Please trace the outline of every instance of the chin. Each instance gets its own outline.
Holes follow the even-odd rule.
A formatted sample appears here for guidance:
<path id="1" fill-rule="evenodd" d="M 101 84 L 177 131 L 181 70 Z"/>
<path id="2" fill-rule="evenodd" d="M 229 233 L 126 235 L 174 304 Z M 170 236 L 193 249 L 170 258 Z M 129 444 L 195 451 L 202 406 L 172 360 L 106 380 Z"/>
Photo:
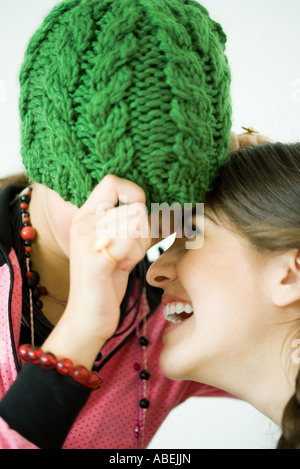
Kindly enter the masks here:
<path id="1" fill-rule="evenodd" d="M 163 374 L 168 378 L 172 380 L 180 381 L 187 380 L 193 380 L 193 374 L 191 370 L 187 369 L 186 365 L 179 360 L 172 359 L 171 354 L 169 354 L 167 350 L 164 349 L 161 354 L 160 359 L 160 368 Z"/>

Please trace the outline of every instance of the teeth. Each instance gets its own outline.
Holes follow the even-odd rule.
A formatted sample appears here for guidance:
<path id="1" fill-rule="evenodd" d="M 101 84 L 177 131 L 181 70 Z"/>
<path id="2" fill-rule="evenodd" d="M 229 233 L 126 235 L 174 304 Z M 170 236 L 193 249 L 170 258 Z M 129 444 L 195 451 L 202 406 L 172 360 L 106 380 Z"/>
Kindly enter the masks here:
<path id="1" fill-rule="evenodd" d="M 193 309 L 191 305 L 190 304 L 186 304 L 188 305 L 185 305 L 185 312 L 189 314 L 193 313 Z"/>
<path id="2" fill-rule="evenodd" d="M 166 305 L 164 311 L 164 315 L 165 319 L 173 323 L 177 323 L 182 322 L 182 318 L 181 320 L 180 314 L 184 312 L 188 314 L 192 314 L 193 312 L 192 306 L 189 304 L 175 303 L 177 304 Z"/>
<path id="3" fill-rule="evenodd" d="M 182 303 L 178 303 L 178 304 L 172 306 L 175 306 L 175 311 L 178 315 L 179 314 L 184 310 L 184 308 Z"/>

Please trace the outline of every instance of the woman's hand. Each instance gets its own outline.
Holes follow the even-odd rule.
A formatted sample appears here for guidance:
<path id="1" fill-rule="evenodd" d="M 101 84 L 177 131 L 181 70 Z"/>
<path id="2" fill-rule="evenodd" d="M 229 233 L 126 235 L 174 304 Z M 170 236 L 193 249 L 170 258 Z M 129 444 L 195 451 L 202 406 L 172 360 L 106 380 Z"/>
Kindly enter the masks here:
<path id="1" fill-rule="evenodd" d="M 72 223 L 70 237 L 70 292 L 66 311 L 52 333 L 43 346 L 43 351 L 49 351 L 59 356 L 65 356 L 82 365 L 91 366 L 96 355 L 104 344 L 115 332 L 119 323 L 121 303 L 126 291 L 130 272 L 145 256 L 151 245 L 150 230 L 146 205 L 145 193 L 142 188 L 132 182 L 113 175 L 107 175 L 96 187 L 86 202 L 78 211 L 74 217 Z M 103 252 L 96 252 L 93 248 L 96 238 L 109 237 L 112 241 L 108 249 L 110 254 L 118 262 L 112 263 Z M 116 208 L 118 201 L 126 203 Z"/>
<path id="2" fill-rule="evenodd" d="M 230 153 L 231 153 L 245 147 L 250 146 L 254 146 L 270 142 L 272 142 L 272 141 L 269 137 L 262 135 L 258 133 L 253 133 L 247 132 L 239 135 L 232 131 L 231 134 L 231 144 Z"/>

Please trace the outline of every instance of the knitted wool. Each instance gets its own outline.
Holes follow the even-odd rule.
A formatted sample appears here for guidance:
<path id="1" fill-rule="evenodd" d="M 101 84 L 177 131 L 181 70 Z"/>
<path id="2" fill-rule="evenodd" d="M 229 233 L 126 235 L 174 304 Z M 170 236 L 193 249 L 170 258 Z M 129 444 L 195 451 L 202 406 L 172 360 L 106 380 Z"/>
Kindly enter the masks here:
<path id="1" fill-rule="evenodd" d="M 100 180 L 108 173 L 134 181 L 146 191 L 148 211 L 151 203 L 192 203 L 201 202 L 219 168 L 225 161 L 228 153 L 231 127 L 230 71 L 225 53 L 226 37 L 220 25 L 211 19 L 206 9 L 194 0 L 65 0 L 54 7 L 30 41 L 20 75 L 21 154 L 28 177 L 54 190 L 64 199 L 80 207 Z"/>

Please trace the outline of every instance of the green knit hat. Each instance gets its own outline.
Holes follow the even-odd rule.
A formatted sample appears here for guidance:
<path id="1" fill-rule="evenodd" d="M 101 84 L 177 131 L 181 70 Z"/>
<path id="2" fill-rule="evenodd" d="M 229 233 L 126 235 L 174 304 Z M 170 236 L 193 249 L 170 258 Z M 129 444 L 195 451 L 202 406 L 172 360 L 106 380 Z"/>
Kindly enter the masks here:
<path id="1" fill-rule="evenodd" d="M 194 0 L 65 0 L 54 7 L 30 41 L 20 75 L 21 154 L 27 174 L 33 181 L 43 184 L 57 192 L 63 199 L 81 207 L 93 189 L 107 173 L 134 181 L 145 190 L 148 210 L 151 203 L 194 203 L 201 202 L 219 168 L 226 160 L 229 148 L 231 124 L 230 71 L 225 53 L 226 37 L 220 25 L 211 19 L 206 9 Z"/>

